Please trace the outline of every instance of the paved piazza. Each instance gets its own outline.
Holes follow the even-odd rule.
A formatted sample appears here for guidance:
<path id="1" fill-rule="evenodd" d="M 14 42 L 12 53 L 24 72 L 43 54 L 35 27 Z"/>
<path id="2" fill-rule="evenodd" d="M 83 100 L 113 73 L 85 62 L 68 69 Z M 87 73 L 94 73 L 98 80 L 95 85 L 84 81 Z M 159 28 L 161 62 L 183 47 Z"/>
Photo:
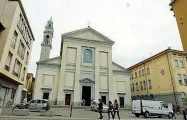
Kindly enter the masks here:
<path id="1" fill-rule="evenodd" d="M 55 115 L 53 117 L 49 117 L 39 116 L 40 115 L 39 112 L 30 112 L 30 115 L 26 116 L 13 116 L 11 113 L 11 108 L 4 108 L 0 116 L 0 120 L 37 120 L 35 119 L 42 120 L 77 120 L 94 120 L 99 118 L 99 114 L 88 109 L 73 108 L 72 114 L 72 118 L 69 118 L 70 113 L 70 109 L 68 108 L 53 108 L 51 109 Z M 137 118 L 132 114 L 130 110 L 120 110 L 120 114 L 121 120 L 129 120 L 146 119 L 143 117 Z M 158 120 L 169 120 L 166 118 L 151 118 L 149 119 Z M 102 119 L 107 120 L 108 118 L 107 113 L 103 113 L 104 118 Z M 178 120 L 182 120 L 182 115 L 178 115 L 177 118 Z M 116 119 L 117 120 L 117 116 Z M 147 120 L 149 120 L 148 118 Z"/>

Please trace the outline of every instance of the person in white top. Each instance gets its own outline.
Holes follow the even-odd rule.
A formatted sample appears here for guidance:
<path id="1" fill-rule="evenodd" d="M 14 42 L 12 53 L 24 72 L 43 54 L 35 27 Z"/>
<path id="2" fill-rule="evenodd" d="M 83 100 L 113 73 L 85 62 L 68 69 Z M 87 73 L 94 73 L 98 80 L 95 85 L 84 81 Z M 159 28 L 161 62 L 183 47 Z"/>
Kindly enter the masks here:
<path id="1" fill-rule="evenodd" d="M 24 104 L 28 103 L 27 102 L 27 98 L 25 97 L 23 101 Z"/>

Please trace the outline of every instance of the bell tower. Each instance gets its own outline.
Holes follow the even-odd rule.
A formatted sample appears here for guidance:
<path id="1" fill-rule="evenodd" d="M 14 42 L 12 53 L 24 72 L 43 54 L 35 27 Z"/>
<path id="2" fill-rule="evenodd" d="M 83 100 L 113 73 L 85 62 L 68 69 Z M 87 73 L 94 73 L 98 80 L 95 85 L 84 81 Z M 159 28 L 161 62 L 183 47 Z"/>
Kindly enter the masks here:
<path id="1" fill-rule="evenodd" d="M 52 41 L 54 28 L 53 30 L 53 25 L 52 16 L 49 21 L 47 23 L 45 27 L 43 39 L 41 46 L 41 48 L 40 61 L 41 61 L 49 59 L 50 55 L 50 52 L 52 48 Z"/>

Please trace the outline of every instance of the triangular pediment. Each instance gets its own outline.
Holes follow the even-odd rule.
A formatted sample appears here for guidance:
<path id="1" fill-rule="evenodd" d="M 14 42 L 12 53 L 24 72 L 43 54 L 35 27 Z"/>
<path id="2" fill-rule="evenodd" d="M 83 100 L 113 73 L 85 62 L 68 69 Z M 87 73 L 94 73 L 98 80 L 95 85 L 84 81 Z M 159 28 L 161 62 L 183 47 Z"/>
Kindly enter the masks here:
<path id="1" fill-rule="evenodd" d="M 85 83 L 96 83 L 94 81 L 89 78 L 85 78 L 81 80 L 78 82 Z"/>
<path id="2" fill-rule="evenodd" d="M 47 60 L 37 62 L 37 64 L 61 64 L 61 57 L 59 56 L 60 57 L 51 58 Z"/>
<path id="3" fill-rule="evenodd" d="M 100 42 L 110 43 L 112 46 L 114 43 L 114 41 L 113 41 L 107 37 L 98 32 L 92 28 L 91 27 L 87 27 L 89 28 L 86 28 L 70 32 L 63 34 L 62 35 L 63 39 L 64 38 L 68 37 L 81 39 L 93 41 Z"/>
<path id="4" fill-rule="evenodd" d="M 114 62 L 112 62 L 113 71 L 120 71 L 127 72 L 129 71 L 118 64 Z"/>

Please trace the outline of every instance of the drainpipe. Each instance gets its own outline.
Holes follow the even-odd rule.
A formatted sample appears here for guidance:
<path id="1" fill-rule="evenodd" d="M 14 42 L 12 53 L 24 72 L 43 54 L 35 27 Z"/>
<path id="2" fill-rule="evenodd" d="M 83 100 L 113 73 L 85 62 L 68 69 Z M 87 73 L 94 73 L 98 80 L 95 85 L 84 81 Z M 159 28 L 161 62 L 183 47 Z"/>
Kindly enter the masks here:
<path id="1" fill-rule="evenodd" d="M 144 69 L 145 77 L 146 81 L 145 79 L 146 83 L 146 87 L 147 95 L 148 97 L 148 88 L 147 77 L 147 73 L 145 67 L 145 62 L 144 64 Z"/>
<path id="2" fill-rule="evenodd" d="M 172 86 L 175 100 L 175 103 L 178 104 L 176 99 L 176 95 L 174 86 L 172 74 L 171 70 L 171 66 L 169 60 L 168 54 L 166 50 L 167 59 L 169 68 L 169 70 L 171 78 Z"/>

